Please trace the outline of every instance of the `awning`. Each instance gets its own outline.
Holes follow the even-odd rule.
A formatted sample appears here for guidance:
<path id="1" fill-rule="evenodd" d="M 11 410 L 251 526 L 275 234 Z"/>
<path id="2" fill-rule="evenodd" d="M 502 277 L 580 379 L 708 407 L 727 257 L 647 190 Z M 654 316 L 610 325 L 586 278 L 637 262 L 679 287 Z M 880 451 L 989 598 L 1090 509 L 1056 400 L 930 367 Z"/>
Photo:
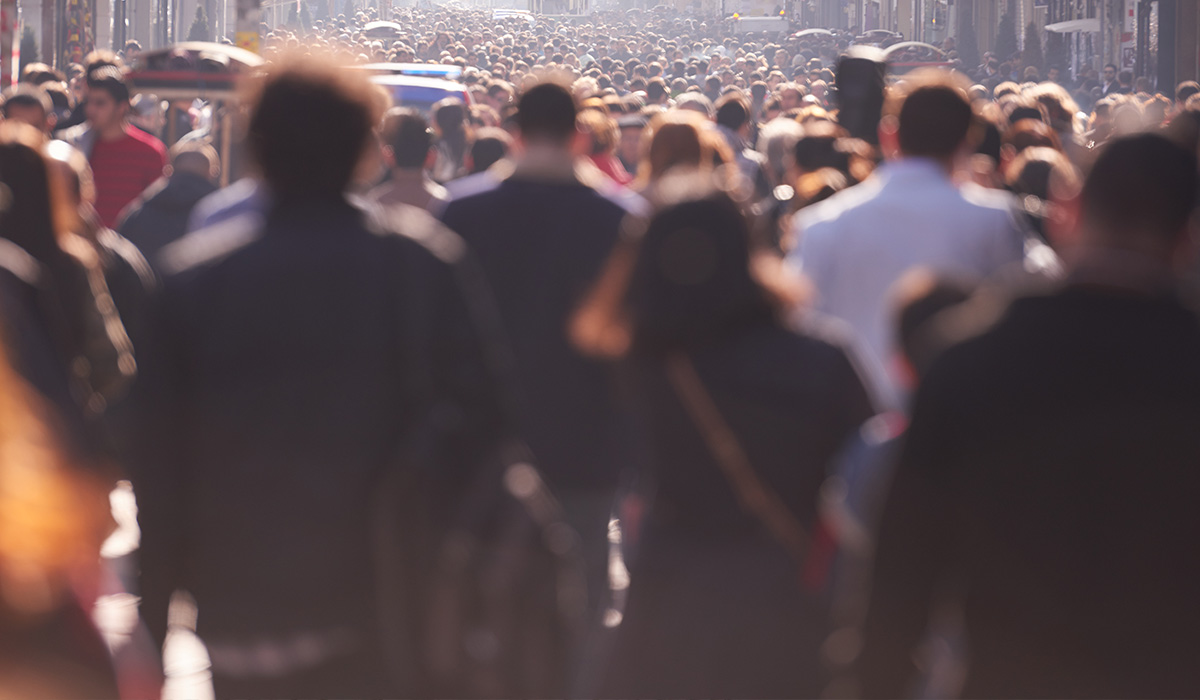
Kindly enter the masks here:
<path id="1" fill-rule="evenodd" d="M 1058 33 L 1081 32 L 1101 32 L 1100 21 L 1098 18 L 1090 18 L 1065 21 L 1046 25 L 1045 30 Z"/>

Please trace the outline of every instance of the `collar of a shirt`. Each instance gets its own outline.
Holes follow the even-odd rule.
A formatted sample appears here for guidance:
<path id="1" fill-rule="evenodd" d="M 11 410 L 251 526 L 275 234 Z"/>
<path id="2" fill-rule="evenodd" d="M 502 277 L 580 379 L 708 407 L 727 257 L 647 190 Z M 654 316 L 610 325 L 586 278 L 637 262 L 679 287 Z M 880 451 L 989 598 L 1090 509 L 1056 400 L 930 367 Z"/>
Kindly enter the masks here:
<path id="1" fill-rule="evenodd" d="M 933 179 L 950 182 L 950 177 L 942 163 L 932 158 L 918 157 L 905 157 L 885 162 L 877 171 L 880 176 L 891 179 L 900 178 L 910 178 Z"/>

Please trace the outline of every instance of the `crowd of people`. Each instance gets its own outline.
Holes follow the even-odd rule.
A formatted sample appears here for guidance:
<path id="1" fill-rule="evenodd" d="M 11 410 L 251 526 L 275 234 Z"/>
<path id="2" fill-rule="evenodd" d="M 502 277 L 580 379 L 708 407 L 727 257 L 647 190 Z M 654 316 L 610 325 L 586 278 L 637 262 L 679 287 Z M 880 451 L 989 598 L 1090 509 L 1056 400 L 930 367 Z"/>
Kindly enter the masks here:
<path id="1" fill-rule="evenodd" d="M 264 70 L 247 80 L 236 148 L 239 172 L 225 188 L 207 105 L 171 111 L 129 83 L 136 42 L 64 69 L 32 64 L 0 105 L 0 693 L 16 697 L 139 697 L 160 692 L 162 647 L 171 629 L 190 623 L 208 651 L 215 697 L 1190 697 L 1200 693 L 1199 648 L 1200 318 L 1193 290 L 1200 165 L 1200 85 L 1188 81 L 1165 93 L 1117 73 L 1046 76 L 985 55 L 980 67 L 918 71 L 893 79 L 843 33 L 794 38 L 734 35 L 727 23 L 661 12 L 599 13 L 579 24 L 435 7 L 395 12 L 405 38 L 388 43 L 363 35 L 374 9 L 267 33 Z M 96 596 L 117 584 L 100 559 L 112 488 L 126 482 L 137 496 L 138 566 L 119 584 L 140 598 L 140 634 L 115 639 L 93 621 Z M 351 63 L 456 63 L 469 96 L 420 109 L 397 103 Z"/>

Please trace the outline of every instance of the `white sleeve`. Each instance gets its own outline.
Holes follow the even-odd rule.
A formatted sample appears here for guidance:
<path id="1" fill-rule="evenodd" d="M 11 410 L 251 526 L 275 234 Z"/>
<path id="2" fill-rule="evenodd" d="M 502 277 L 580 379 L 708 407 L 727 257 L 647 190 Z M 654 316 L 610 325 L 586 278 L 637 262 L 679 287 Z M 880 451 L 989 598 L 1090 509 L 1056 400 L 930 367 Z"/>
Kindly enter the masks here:
<path id="1" fill-rule="evenodd" d="M 817 294 L 813 306 L 821 311 L 825 309 L 824 299 L 829 291 L 833 276 L 833 262 L 834 252 L 831 242 L 833 238 L 831 226 L 828 222 L 814 222 L 807 226 L 802 216 L 794 224 L 798 242 L 796 248 L 789 254 L 789 263 L 812 284 Z"/>

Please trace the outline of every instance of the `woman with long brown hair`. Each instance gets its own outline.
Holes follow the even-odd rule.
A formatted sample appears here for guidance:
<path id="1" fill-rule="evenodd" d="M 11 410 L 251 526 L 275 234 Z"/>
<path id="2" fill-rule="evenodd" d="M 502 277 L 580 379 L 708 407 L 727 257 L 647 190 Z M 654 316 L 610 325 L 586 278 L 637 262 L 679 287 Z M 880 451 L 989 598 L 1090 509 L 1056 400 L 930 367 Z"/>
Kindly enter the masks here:
<path id="1" fill-rule="evenodd" d="M 643 231 L 632 233 L 613 256 L 571 328 L 576 343 L 593 353 L 624 359 L 650 441 L 652 467 L 642 477 L 652 484 L 649 510 L 631 566 L 628 605 L 617 630 L 615 652 L 604 689 L 606 695 L 633 697 L 813 697 L 823 683 L 817 652 L 825 624 L 816 593 L 802 589 L 801 570 L 817 578 L 823 566 L 821 542 L 812 540 L 817 494 L 828 463 L 844 441 L 873 413 L 870 400 L 837 335 L 814 320 L 800 328 L 786 321 L 792 298 L 782 293 L 790 287 L 764 279 L 758 259 L 745 216 L 730 193 L 714 186 L 712 178 L 694 171 L 665 176 L 655 190 L 660 208 Z"/>

